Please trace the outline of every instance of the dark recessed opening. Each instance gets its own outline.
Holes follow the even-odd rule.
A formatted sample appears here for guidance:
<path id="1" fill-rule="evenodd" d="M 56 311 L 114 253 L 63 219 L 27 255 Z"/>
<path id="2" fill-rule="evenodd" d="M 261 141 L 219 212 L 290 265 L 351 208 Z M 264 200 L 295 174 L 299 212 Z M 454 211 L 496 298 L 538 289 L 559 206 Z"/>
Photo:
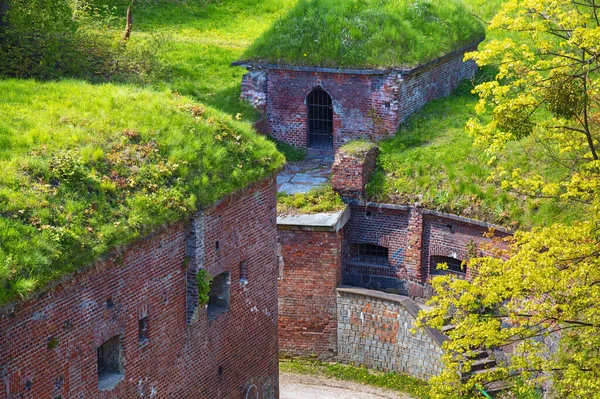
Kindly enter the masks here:
<path id="1" fill-rule="evenodd" d="M 389 109 L 391 105 L 391 103 L 389 102 L 385 102 L 384 105 L 384 107 Z"/>
<path id="2" fill-rule="evenodd" d="M 138 323 L 138 339 L 140 344 L 144 344 L 148 342 L 149 338 L 149 333 L 148 316 L 144 316 L 146 317 L 141 318 Z"/>
<path id="3" fill-rule="evenodd" d="M 374 264 L 377 265 L 387 266 L 389 262 L 388 258 L 389 254 L 388 248 L 380 246 L 375 244 L 370 244 L 362 243 L 360 244 L 355 244 L 351 245 L 350 249 L 351 249 L 352 260 L 357 262 Z"/>
<path id="4" fill-rule="evenodd" d="M 247 278 L 247 262 L 245 261 L 241 261 L 239 267 L 240 279 L 242 280 L 246 280 Z"/>
<path id="5" fill-rule="evenodd" d="M 219 241 L 216 241 L 215 244 L 215 250 L 218 250 L 216 251 L 220 250 L 220 245 Z"/>
<path id="6" fill-rule="evenodd" d="M 210 285 L 208 308 L 208 312 L 209 318 L 213 319 L 225 312 L 229 310 L 230 294 L 230 272 L 224 272 L 214 277 Z"/>
<path id="7" fill-rule="evenodd" d="M 331 96 L 326 92 L 322 88 L 318 87 L 308 94 L 306 101 L 308 112 L 308 132 L 309 138 L 308 143 L 310 148 L 329 150 L 333 149 L 333 106 Z"/>
<path id="8" fill-rule="evenodd" d="M 113 309 L 115 306 L 115 304 L 112 298 L 109 298 L 106 303 L 106 308 L 109 309 Z"/>
<path id="9" fill-rule="evenodd" d="M 98 383 L 99 390 L 112 390 L 124 377 L 124 372 L 122 358 L 122 349 L 119 335 L 117 335 L 104 342 L 97 350 Z"/>
<path id="10" fill-rule="evenodd" d="M 371 217 L 372 216 L 372 212 L 370 211 L 366 211 L 366 217 Z"/>
<path id="11" fill-rule="evenodd" d="M 466 266 L 463 266 L 463 261 L 452 257 L 438 256 L 432 256 L 430 261 L 432 274 L 446 274 L 450 273 L 459 275 L 460 276 L 464 276 L 466 273 Z M 438 269 L 438 265 L 443 263 L 447 263 L 447 270 L 442 270 Z"/>
<path id="12" fill-rule="evenodd" d="M 221 376 L 222 376 L 223 372 L 223 367 L 221 366 L 219 366 L 218 371 L 218 375 Z"/>

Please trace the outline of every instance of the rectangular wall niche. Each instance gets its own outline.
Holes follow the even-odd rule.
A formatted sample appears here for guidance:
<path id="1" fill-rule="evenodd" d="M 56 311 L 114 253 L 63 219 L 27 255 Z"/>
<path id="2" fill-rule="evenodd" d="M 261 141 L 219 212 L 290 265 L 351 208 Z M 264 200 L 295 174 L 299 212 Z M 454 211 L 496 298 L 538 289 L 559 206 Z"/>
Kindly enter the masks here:
<path id="1" fill-rule="evenodd" d="M 138 327 L 138 336 L 139 344 L 142 345 L 146 344 L 149 340 L 149 333 L 148 316 L 146 316 L 140 319 L 139 318 Z"/>
<path id="2" fill-rule="evenodd" d="M 208 316 L 212 319 L 229 310 L 230 296 L 230 272 L 224 272 L 214 277 L 211 283 L 210 287 L 208 307 Z"/>
<path id="3" fill-rule="evenodd" d="M 113 389 L 124 377 L 123 361 L 122 348 L 119 335 L 117 335 L 104 342 L 97 350 L 98 380 L 98 389 L 102 391 Z"/>

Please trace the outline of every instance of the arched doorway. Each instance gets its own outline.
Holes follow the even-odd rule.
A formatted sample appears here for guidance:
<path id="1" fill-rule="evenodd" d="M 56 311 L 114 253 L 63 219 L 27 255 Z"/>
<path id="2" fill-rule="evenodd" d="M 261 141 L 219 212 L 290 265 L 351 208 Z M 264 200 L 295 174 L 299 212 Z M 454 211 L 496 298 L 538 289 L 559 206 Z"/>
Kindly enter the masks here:
<path id="1" fill-rule="evenodd" d="M 309 135 L 308 144 L 310 148 L 326 150 L 333 150 L 333 114 L 332 97 L 320 87 L 315 89 L 307 96 L 308 118 L 308 131 Z"/>

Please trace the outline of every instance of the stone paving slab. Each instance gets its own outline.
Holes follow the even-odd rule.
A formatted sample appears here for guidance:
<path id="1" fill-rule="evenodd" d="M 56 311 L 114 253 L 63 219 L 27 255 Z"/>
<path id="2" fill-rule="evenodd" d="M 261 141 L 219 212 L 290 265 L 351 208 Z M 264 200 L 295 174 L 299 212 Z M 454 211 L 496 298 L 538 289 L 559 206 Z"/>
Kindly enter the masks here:
<path id="1" fill-rule="evenodd" d="M 320 159 L 307 159 L 302 161 L 286 165 L 277 177 L 278 192 L 282 192 L 288 194 L 305 193 L 322 185 L 327 184 L 330 179 L 331 171 L 331 161 Z"/>

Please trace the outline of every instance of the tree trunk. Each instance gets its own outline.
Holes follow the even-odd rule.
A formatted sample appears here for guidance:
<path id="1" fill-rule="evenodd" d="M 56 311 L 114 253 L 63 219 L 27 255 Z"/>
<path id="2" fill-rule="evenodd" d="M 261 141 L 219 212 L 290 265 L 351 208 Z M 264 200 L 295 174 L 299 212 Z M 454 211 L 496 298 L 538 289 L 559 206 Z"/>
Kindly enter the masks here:
<path id="1" fill-rule="evenodd" d="M 125 42 L 129 39 L 132 29 L 132 21 L 133 23 L 132 14 L 132 7 L 134 3 L 134 1 L 132 0 L 132 5 L 128 6 L 127 13 L 127 19 L 125 33 L 123 39 Z"/>

